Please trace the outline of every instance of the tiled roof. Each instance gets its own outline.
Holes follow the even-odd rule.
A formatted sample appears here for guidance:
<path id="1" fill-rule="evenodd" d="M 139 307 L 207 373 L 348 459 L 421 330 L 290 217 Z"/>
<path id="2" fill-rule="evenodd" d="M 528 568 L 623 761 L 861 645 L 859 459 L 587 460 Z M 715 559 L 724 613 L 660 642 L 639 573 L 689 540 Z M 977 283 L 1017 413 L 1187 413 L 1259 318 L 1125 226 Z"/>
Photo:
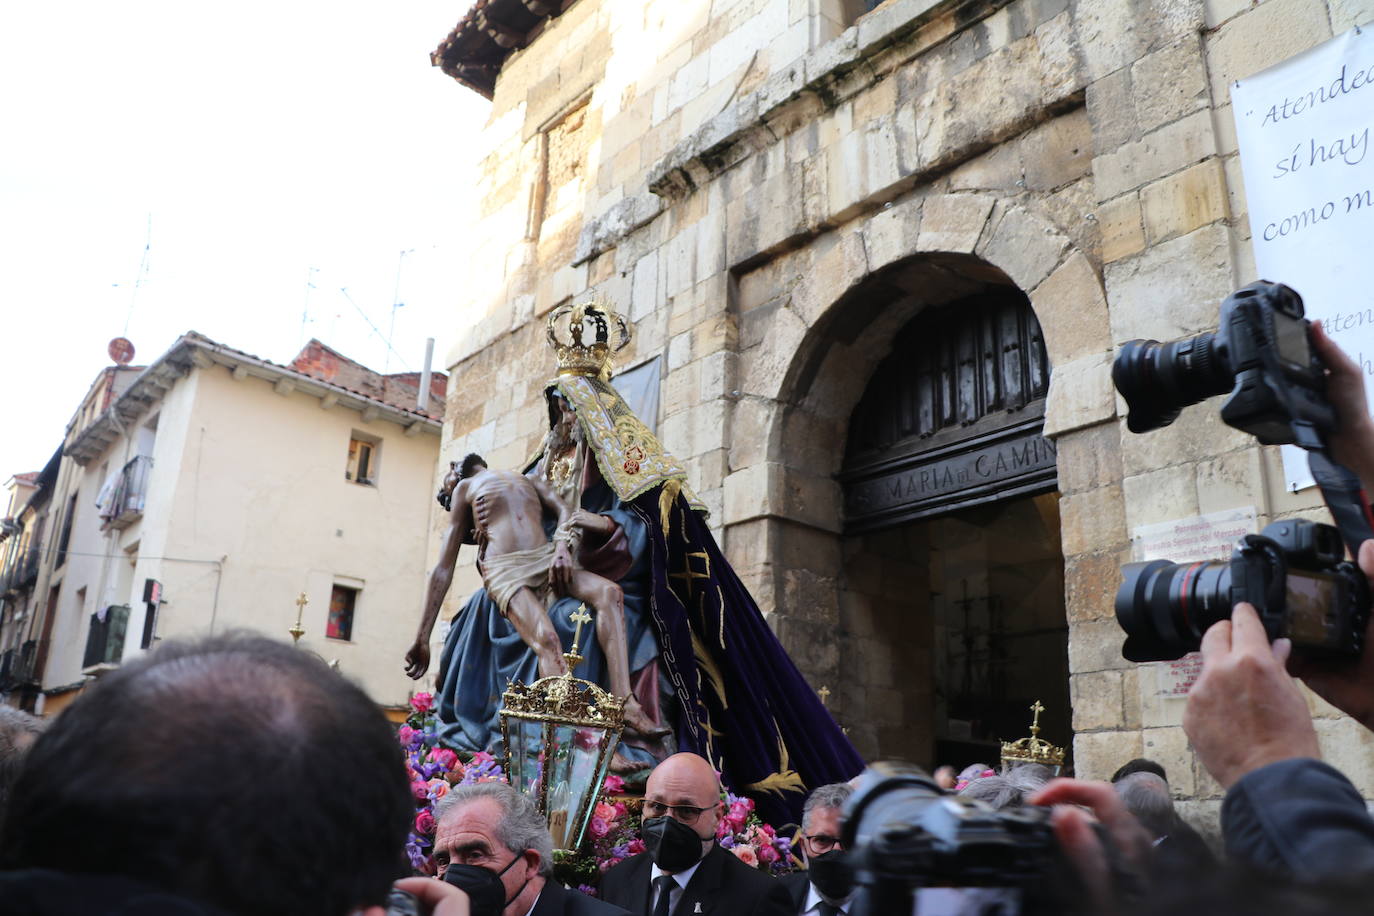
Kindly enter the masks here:
<path id="1" fill-rule="evenodd" d="M 560 15 L 576 0 L 476 0 L 465 16 L 431 54 L 431 63 L 456 80 L 489 99 L 493 96 L 495 82 L 506 59 L 510 54 L 527 46 L 543 29 L 548 20 Z"/>
<path id="2" fill-rule="evenodd" d="M 134 422 L 169 391 L 178 379 L 194 370 L 219 365 L 229 369 L 236 379 L 254 376 L 272 381 L 283 394 L 298 390 L 320 397 L 322 401 L 361 411 L 367 420 L 369 414 L 387 419 L 406 427 L 407 436 L 427 432 L 438 435 L 441 424 L 443 401 L 431 398 L 429 413 L 384 400 L 366 391 L 353 389 L 218 343 L 196 332 L 188 332 L 178 339 L 170 349 L 146 368 L 97 420 L 66 444 L 64 451 L 82 465 L 102 454 L 121 434 L 126 425 Z"/>

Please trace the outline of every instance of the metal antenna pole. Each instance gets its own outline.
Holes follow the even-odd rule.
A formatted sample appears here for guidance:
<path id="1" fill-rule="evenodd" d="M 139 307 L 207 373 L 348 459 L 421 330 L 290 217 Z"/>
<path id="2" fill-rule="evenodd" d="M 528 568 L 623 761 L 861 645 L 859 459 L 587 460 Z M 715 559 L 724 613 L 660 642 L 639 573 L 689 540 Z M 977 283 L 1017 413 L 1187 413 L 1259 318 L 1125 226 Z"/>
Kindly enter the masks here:
<path id="1" fill-rule="evenodd" d="M 389 368 L 389 362 L 394 340 L 394 329 L 397 310 L 404 304 L 399 301 L 399 287 L 405 255 L 415 252 L 413 248 L 399 252 L 398 263 L 394 284 L 390 323 L 387 339 L 387 353 L 384 363 L 384 374 Z"/>

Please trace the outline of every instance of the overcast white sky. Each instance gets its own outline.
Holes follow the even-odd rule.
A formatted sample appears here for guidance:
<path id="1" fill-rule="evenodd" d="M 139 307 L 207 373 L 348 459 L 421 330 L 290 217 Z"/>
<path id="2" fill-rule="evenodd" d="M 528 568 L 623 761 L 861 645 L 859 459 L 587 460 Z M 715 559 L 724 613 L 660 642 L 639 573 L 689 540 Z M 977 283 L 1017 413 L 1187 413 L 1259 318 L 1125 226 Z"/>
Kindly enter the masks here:
<path id="1" fill-rule="evenodd" d="M 473 142 L 487 115 L 488 103 L 431 66 L 427 57 L 470 6 L 470 0 L 248 2 L 211 7 L 161 0 L 9 4 L 0 13 L 0 200 L 0 338 L 0 482 L 15 473 L 40 469 L 60 442 L 67 422 L 97 372 L 108 363 L 106 344 L 125 335 L 137 346 L 136 364 L 154 359 L 192 328 L 230 346 L 285 363 L 311 335 L 377 370 L 421 369 L 426 336 L 436 336 L 436 361 L 452 346 L 463 319 L 458 253 L 464 244 L 474 165 Z M 388 335 L 396 301 L 392 355 L 366 321 Z M 146 270 L 134 295 L 150 221 L 152 235 Z"/>

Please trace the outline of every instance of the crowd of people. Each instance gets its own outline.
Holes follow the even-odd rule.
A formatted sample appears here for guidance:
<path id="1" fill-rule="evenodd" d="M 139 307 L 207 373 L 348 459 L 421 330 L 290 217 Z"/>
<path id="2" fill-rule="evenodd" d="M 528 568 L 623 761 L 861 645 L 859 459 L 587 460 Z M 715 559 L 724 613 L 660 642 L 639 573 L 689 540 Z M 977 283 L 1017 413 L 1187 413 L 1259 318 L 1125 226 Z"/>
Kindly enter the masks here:
<path id="1" fill-rule="evenodd" d="M 434 849 L 439 876 L 403 878 L 402 849 L 412 809 L 397 742 L 385 719 L 362 692 L 315 656 L 273 641 L 246 635 L 167 645 L 105 677 L 48 726 L 20 712 L 1 712 L 0 911 L 7 913 L 291 914 L 416 913 L 522 916 L 644 916 L 849 913 L 864 879 L 846 860 L 845 818 L 853 787 L 844 783 L 814 789 L 806 803 L 796 849 L 803 870 L 779 880 L 743 863 L 716 842 L 717 825 L 725 813 L 718 776 L 707 760 L 687 752 L 668 757 L 651 772 L 644 795 L 641 830 L 645 851 L 605 871 L 596 900 L 554 881 L 552 843 L 546 823 L 528 798 L 501 782 L 455 787 L 440 801 Z M 1202 675 L 1189 701 L 1185 726 L 1204 765 L 1227 790 L 1222 813 L 1225 865 L 1176 812 L 1164 769 L 1148 760 L 1129 761 L 1105 784 L 1053 778 L 1044 767 L 1026 766 L 990 773 L 979 763 L 946 791 L 976 800 L 992 811 L 1047 806 L 1063 858 L 1073 864 L 1080 912 L 1162 912 L 1158 891 L 1188 912 L 1202 911 L 1188 900 L 1253 900 L 1259 886 L 1303 912 L 1354 910 L 1363 900 L 1344 883 L 1374 866 L 1374 824 L 1358 791 L 1335 769 L 1322 763 L 1306 704 L 1285 667 L 1284 642 L 1270 646 L 1252 610 L 1239 605 L 1233 619 L 1208 631 Z M 1340 676 L 1326 670 L 1322 689 L 1357 714 L 1361 697 L 1374 709 L 1374 680 L 1363 666 Z M 980 895 L 945 892 L 923 896 L 920 912 L 984 913 Z M 1263 879 L 1241 878 L 1246 867 Z"/>
<path id="2" fill-rule="evenodd" d="M 648 777 L 642 804 L 642 852 L 604 871 L 597 900 L 554 880 L 553 844 L 545 821 L 528 798 L 501 782 L 453 787 L 436 811 L 436 877 L 409 877 L 403 850 L 413 811 L 401 750 L 386 719 L 362 691 L 314 655 L 265 638 L 241 634 L 165 644 L 100 679 L 58 717 L 46 722 L 0 704 L 0 914 L 181 914 L 185 916 L 329 916 L 400 914 L 527 916 L 867 915 L 864 895 L 876 881 L 903 877 L 900 864 L 854 857 L 859 794 L 848 782 L 814 788 L 806 802 L 795 848 L 800 870 L 779 880 L 729 854 L 715 838 L 725 807 L 717 770 L 702 757 L 683 752 L 661 760 Z M 1045 810 L 1061 869 L 1046 867 L 1045 882 L 1060 882 L 1057 913 L 1350 913 L 1366 910 L 1374 873 L 1374 819 L 1350 779 L 1323 761 L 1312 719 L 1296 679 L 1374 731 L 1374 649 L 1345 666 L 1292 658 L 1287 639 L 1270 642 L 1254 608 L 1242 602 L 1202 638 L 1202 673 L 1189 695 L 1183 724 L 1198 760 L 1225 790 L 1218 849 L 1178 816 L 1165 769 L 1148 759 L 1125 762 L 1108 783 L 1056 777 L 1043 767 L 939 769 L 927 780 L 934 800 L 958 794 L 985 812 Z M 1365 404 L 1360 369 L 1317 328 L 1311 340 L 1330 370 L 1330 395 L 1343 422 L 1335 453 L 1374 492 L 1374 427 Z M 1008 895 L 955 886 L 937 873 L 921 878 L 934 892 L 917 896 L 918 913 L 1011 913 Z M 1359 550 L 1358 567 L 1374 582 L 1373 540 Z"/>

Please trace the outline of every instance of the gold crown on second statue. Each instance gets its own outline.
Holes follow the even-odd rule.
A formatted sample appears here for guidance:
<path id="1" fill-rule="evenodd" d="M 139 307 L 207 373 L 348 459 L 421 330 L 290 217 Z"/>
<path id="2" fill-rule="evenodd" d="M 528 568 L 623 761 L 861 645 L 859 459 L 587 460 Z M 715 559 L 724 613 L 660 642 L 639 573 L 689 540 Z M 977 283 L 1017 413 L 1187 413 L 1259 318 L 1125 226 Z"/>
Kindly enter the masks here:
<path id="1" fill-rule="evenodd" d="M 1065 756 L 1065 750 L 1039 738 L 1038 734 L 1041 729 L 1038 723 L 1040 713 L 1044 711 L 1043 705 L 1037 700 L 1030 708 L 1034 715 L 1029 736 L 1015 741 L 1001 743 L 1001 760 L 1004 768 L 1032 763 L 1057 769 L 1063 766 Z"/>
<path id="2" fill-rule="evenodd" d="M 625 318 L 608 305 L 595 300 L 573 305 L 564 305 L 554 310 L 547 319 L 547 338 L 555 353 L 558 375 L 579 375 L 609 378 L 614 353 L 620 351 L 630 342 L 631 334 Z M 585 339 L 589 328 L 591 332 L 591 339 Z"/>

